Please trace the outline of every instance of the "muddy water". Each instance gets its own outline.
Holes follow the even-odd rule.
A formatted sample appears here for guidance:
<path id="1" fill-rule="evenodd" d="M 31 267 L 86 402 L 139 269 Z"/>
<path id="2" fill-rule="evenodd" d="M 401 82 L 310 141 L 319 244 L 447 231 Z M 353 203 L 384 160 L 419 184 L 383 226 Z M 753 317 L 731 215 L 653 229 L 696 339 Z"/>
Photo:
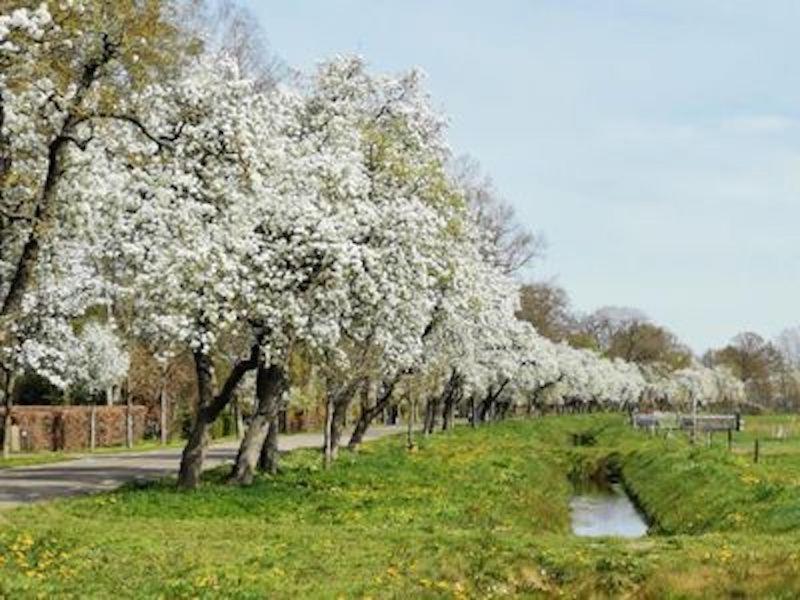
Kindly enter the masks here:
<path id="1" fill-rule="evenodd" d="M 578 536 L 589 537 L 612 536 L 631 538 L 643 537 L 647 534 L 648 526 L 645 520 L 619 483 L 610 483 L 603 485 L 592 484 L 579 486 L 570 502 L 573 533 Z"/>

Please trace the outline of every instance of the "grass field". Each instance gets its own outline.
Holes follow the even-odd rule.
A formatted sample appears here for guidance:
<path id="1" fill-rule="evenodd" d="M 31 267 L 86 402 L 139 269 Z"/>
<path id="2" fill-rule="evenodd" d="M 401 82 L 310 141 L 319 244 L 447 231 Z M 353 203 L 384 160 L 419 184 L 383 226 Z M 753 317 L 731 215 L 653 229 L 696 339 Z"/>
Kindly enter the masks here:
<path id="1" fill-rule="evenodd" d="M 200 492 L 178 493 L 170 482 L 7 512 L 0 515 L 0 597 L 173 597 L 308 598 L 637 597 L 797 597 L 800 592 L 800 452 L 793 417 L 748 419 L 748 433 L 737 434 L 737 452 L 727 452 L 722 435 L 711 447 L 692 447 L 680 436 L 664 439 L 631 431 L 620 416 L 594 415 L 508 422 L 475 430 L 464 428 L 422 441 L 418 452 L 407 453 L 399 436 L 368 444 L 358 455 L 346 454 L 330 471 L 321 471 L 318 453 L 300 450 L 288 456 L 282 473 L 243 490 L 223 485 L 221 472 L 212 473 Z M 568 502 L 572 489 L 569 475 L 586 475 L 610 465 L 622 472 L 627 486 L 650 517 L 653 535 L 637 540 L 579 538 L 571 535 Z M 793 428 L 781 441 L 774 441 L 759 465 L 745 451 L 751 434 L 784 422 Z M 572 444 L 577 433 L 582 445 Z"/>

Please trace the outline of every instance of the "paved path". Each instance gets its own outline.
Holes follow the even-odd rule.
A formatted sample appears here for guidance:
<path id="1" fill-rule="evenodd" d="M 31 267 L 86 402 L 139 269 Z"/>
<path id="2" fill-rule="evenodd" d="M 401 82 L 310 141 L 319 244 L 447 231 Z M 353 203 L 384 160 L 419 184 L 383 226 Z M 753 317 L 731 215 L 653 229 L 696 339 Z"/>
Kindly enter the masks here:
<path id="1" fill-rule="evenodd" d="M 0 469 L 0 510 L 18 505 L 64 497 L 111 490 L 129 482 L 152 480 L 177 473 L 182 448 L 149 451 L 89 456 L 73 460 L 36 466 Z M 322 435 L 318 433 L 302 433 L 279 437 L 279 447 L 281 451 L 322 446 Z M 227 462 L 232 462 L 238 448 L 238 442 L 227 442 L 212 446 L 208 452 L 204 468 L 211 468 Z M 405 429 L 398 426 L 376 426 L 368 431 L 365 440 L 373 439 L 401 432 Z"/>

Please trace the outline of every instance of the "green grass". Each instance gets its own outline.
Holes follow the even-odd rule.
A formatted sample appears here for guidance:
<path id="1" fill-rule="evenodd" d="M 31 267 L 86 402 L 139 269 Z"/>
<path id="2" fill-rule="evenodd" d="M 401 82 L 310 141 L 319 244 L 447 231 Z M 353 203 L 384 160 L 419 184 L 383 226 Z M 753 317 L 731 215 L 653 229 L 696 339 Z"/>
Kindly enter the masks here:
<path id="1" fill-rule="evenodd" d="M 293 451 L 277 478 L 259 478 L 251 488 L 239 489 L 224 485 L 221 471 L 211 473 L 206 484 L 196 493 L 180 493 L 169 480 L 140 488 L 9 511 L 0 515 L 0 597 L 117 597 L 362 598 L 611 597 L 796 597 L 800 591 L 800 494 L 792 475 L 786 475 L 771 457 L 759 465 L 720 447 L 690 447 L 682 437 L 652 438 L 630 430 L 620 416 L 593 415 L 510 422 L 474 430 L 465 428 L 422 441 L 418 452 L 408 453 L 400 436 L 370 443 L 357 455 L 345 453 L 330 471 L 321 470 L 317 451 Z M 639 540 L 577 538 L 570 533 L 568 503 L 572 488 L 567 475 L 590 472 L 606 463 L 622 470 L 629 487 L 654 520 L 655 535 Z M 572 434 L 583 434 L 589 445 L 573 446 Z"/>
<path id="2" fill-rule="evenodd" d="M 84 456 L 83 453 L 45 452 L 35 452 L 37 453 L 15 454 L 6 459 L 0 457 L 0 469 L 46 464 L 71 460 Z"/>
<path id="3" fill-rule="evenodd" d="M 170 441 L 165 446 L 155 440 L 147 440 L 136 443 L 133 448 L 128 448 L 124 445 L 107 447 L 97 447 L 94 452 L 85 451 L 79 452 L 64 452 L 46 451 L 30 453 L 14 454 L 7 459 L 0 458 L 0 469 L 48 464 L 79 459 L 88 456 L 109 455 L 132 452 L 143 452 L 168 448 L 182 448 L 185 444 L 185 440 L 178 439 Z M 216 443 L 233 440 L 232 436 L 213 440 Z"/>

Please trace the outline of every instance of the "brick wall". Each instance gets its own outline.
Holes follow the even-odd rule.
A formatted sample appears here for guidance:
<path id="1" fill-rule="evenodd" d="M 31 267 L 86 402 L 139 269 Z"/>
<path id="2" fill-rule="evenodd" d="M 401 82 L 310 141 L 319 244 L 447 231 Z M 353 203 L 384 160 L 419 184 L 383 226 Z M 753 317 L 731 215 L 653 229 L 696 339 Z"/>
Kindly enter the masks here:
<path id="1" fill-rule="evenodd" d="M 11 409 L 12 423 L 19 427 L 21 447 L 23 451 L 78 451 L 90 448 L 91 414 L 91 406 L 18 406 Z M 96 406 L 96 447 L 123 445 L 126 440 L 126 406 Z M 133 440 L 137 441 L 143 438 L 145 427 L 146 406 L 132 406 L 133 426 Z M 0 417 L 4 416 L 4 409 L 0 409 Z"/>

